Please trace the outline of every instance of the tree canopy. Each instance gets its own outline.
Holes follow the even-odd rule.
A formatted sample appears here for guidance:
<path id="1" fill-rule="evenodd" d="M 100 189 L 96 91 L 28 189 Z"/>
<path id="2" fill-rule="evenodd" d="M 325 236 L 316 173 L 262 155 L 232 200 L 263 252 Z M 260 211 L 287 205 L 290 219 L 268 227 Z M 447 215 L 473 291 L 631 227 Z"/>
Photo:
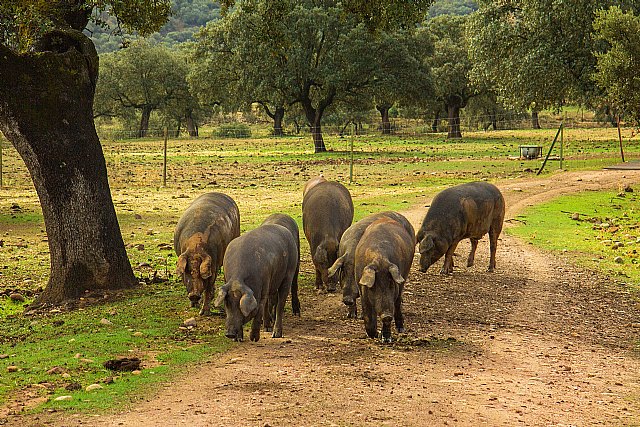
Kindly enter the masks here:
<path id="1" fill-rule="evenodd" d="M 593 77 L 595 81 L 605 94 L 606 103 L 615 110 L 618 115 L 623 115 L 631 119 L 636 124 L 640 124 L 640 82 L 638 78 L 638 72 L 640 65 L 640 18 L 631 11 L 627 12 L 616 6 L 609 9 L 599 11 L 594 22 L 594 31 L 597 39 L 606 42 L 607 46 L 602 52 L 596 54 L 597 64 Z"/>

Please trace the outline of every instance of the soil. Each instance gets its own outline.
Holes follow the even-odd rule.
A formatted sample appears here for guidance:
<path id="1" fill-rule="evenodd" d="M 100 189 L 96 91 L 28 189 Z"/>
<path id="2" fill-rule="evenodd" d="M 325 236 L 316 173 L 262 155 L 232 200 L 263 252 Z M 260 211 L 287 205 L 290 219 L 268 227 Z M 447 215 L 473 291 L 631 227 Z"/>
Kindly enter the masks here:
<path id="1" fill-rule="evenodd" d="M 503 233 L 498 246 L 496 273 L 488 273 L 488 239 L 481 240 L 473 268 L 462 267 L 469 249 L 468 241 L 458 246 L 454 275 L 439 276 L 439 263 L 422 274 L 414 267 L 404 293 L 405 335 L 394 334 L 394 344 L 388 345 L 366 338 L 362 320 L 345 319 L 346 311 L 338 294 L 319 294 L 307 287 L 301 292 L 302 318 L 285 317 L 283 339 L 273 339 L 264 332 L 259 343 L 245 342 L 199 366 L 192 366 L 183 378 L 164 387 L 147 400 L 118 413 L 98 416 L 46 414 L 8 418 L 9 425 L 97 426 L 429 426 L 458 425 L 521 426 L 640 425 L 640 352 L 638 346 L 640 327 L 640 303 L 622 284 L 574 265 L 568 259 L 539 250 Z M 519 179 L 498 183 L 507 201 L 506 228 L 522 209 L 565 193 L 640 185 L 640 171 L 599 171 L 595 172 L 562 172 L 543 179 Z M 423 206 L 404 212 L 417 228 L 426 210 Z M 301 269 L 310 274 L 312 269 L 308 256 Z"/>

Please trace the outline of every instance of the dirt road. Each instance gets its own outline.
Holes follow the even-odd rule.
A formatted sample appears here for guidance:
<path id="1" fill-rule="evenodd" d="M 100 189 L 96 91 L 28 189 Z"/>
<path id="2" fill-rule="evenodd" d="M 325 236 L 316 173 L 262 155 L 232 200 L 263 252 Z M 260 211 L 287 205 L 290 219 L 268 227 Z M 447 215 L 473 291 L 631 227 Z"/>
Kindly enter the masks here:
<path id="1" fill-rule="evenodd" d="M 181 380 L 163 388 L 155 398 L 117 414 L 89 418 L 77 416 L 63 420 L 47 419 L 54 425 L 79 426 L 437 426 L 448 425 L 531 426 L 640 425 L 640 353 L 634 343 L 640 339 L 640 304 L 622 288 L 608 279 L 577 268 L 504 234 L 497 249 L 497 273 L 488 273 L 488 239 L 481 240 L 474 268 L 457 267 L 453 276 L 441 277 L 433 266 L 426 274 L 413 269 L 405 293 L 405 321 L 408 333 L 389 346 L 366 338 L 362 322 L 347 319 L 338 295 L 319 295 L 307 288 L 301 296 L 303 318 L 285 317 L 285 339 L 272 339 L 265 334 L 259 343 L 246 342 L 201 366 L 195 367 Z M 627 182 L 640 192 L 640 171 L 606 171 L 580 173 L 560 173 L 543 180 L 527 179 L 498 183 L 507 201 L 507 221 L 527 205 L 539 203 L 557 195 L 585 189 L 615 188 Z M 417 227 L 425 212 L 423 207 L 405 213 Z M 466 258 L 469 246 L 461 243 L 457 254 Z"/>

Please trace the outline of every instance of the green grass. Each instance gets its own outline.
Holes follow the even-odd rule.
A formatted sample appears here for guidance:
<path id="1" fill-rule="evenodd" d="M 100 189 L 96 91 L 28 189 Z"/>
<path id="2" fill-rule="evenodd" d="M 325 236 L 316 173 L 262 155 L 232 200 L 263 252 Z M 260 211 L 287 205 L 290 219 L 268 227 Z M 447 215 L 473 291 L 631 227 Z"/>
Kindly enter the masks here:
<path id="1" fill-rule="evenodd" d="M 471 180 L 504 180 L 533 177 L 542 160 L 516 160 L 520 144 L 541 144 L 546 154 L 556 129 L 465 133 L 463 141 L 449 141 L 441 134 L 384 137 L 377 135 L 348 137 L 326 136 L 327 153 L 314 154 L 310 137 L 264 138 L 269 129 L 252 127 L 251 139 L 215 139 L 209 138 L 169 140 L 167 187 L 162 186 L 162 138 L 149 138 L 118 141 L 103 140 L 111 190 L 125 245 L 136 275 L 143 280 L 156 276 L 168 280 L 166 284 L 147 285 L 108 301 L 72 312 L 30 317 L 21 314 L 23 306 L 0 296 L 0 353 L 11 356 L 0 360 L 0 404 L 23 389 L 36 390 L 51 401 L 34 409 L 52 408 L 91 413 L 119 407 L 156 390 L 159 384 L 181 374 L 183 366 L 200 362 L 233 345 L 220 334 L 222 318 L 198 318 L 199 326 L 192 331 L 178 328 L 184 320 L 198 313 L 190 307 L 183 288 L 173 276 L 176 260 L 171 247 L 175 223 L 189 203 L 205 191 L 222 191 L 232 196 L 240 208 L 242 232 L 258 226 L 270 213 L 283 212 L 295 218 L 302 232 L 301 215 L 302 189 L 308 178 L 321 174 L 346 184 L 353 196 L 356 220 L 370 213 L 385 210 L 402 210 L 421 204 L 446 187 Z M 48 246 L 39 202 L 24 164 L 13 148 L 7 147 L 3 154 L 4 187 L 0 195 L 0 292 L 18 290 L 29 297 L 47 284 L 49 272 Z M 535 216 L 526 217 L 527 225 L 512 231 L 554 250 L 565 250 L 629 282 L 639 267 L 631 255 L 625 255 L 625 264 L 609 263 L 611 256 L 635 249 L 633 245 L 614 250 L 600 243 L 613 232 L 591 229 L 592 223 L 571 221 L 568 214 L 546 212 L 538 215 L 548 221 L 535 227 Z M 616 129 L 605 128 L 565 130 L 565 170 L 593 169 L 619 162 Z M 141 375 L 121 374 L 110 385 L 101 381 L 114 374 L 104 369 L 101 363 L 116 356 L 140 356 L 146 365 Z M 628 203 L 628 208 L 615 209 L 609 214 L 598 212 L 600 216 L 623 219 L 622 210 L 637 222 L 637 213 L 631 209 L 635 192 L 618 201 L 614 194 L 611 205 Z M 631 130 L 624 131 L 627 158 L 640 158 L 640 143 L 629 136 Z M 559 210 L 595 215 L 585 209 L 602 204 L 594 199 L 580 207 L 563 207 Z M 588 234 L 576 239 L 590 247 L 566 246 L 578 228 Z M 311 265 L 307 241 L 301 238 L 303 264 Z M 349 145 L 354 142 L 353 183 L 349 183 L 350 167 Z M 300 275 L 301 286 L 313 287 L 313 273 Z M 70 377 L 45 372 L 56 365 L 65 369 Z M 71 382 L 81 383 L 83 390 L 70 392 L 64 388 Z M 551 160 L 543 175 L 557 171 L 559 163 Z M 98 382 L 104 388 L 91 392 L 83 391 L 86 386 Z M 51 399 L 69 393 L 74 399 L 57 403 Z M 19 371 L 11 374 L 5 369 L 10 365 L 18 366 Z M 558 225 L 559 229 L 542 238 L 543 232 Z M 550 246 L 558 234 L 564 237 L 556 246 Z M 111 325 L 99 323 L 104 317 Z M 18 203 L 20 212 L 10 207 Z"/>
<path id="2" fill-rule="evenodd" d="M 198 318 L 198 326 L 193 329 L 180 329 L 182 320 L 196 314 L 189 309 L 181 285 L 161 284 L 145 286 L 113 302 L 92 306 L 72 312 L 33 317 L 7 315 L 0 324 L 0 354 L 10 356 L 0 360 L 0 401 L 7 399 L 16 389 L 31 388 L 50 399 L 43 407 L 97 412 L 126 404 L 144 391 L 150 391 L 150 385 L 169 380 L 180 373 L 186 366 L 228 349 L 233 343 L 221 334 L 222 318 Z M 103 367 L 104 361 L 121 356 L 136 356 L 142 359 L 144 368 L 140 375 L 112 372 Z M 87 386 L 95 383 L 102 384 L 102 389 L 89 392 L 85 391 Z M 83 389 L 71 392 L 65 388 L 72 383 L 78 383 Z M 74 398 L 69 401 L 54 401 L 55 397 L 69 394 Z M 46 372 L 55 367 L 60 367 L 65 374 Z M 7 372 L 7 366 L 18 366 L 19 372 Z M 112 384 L 105 383 L 108 377 L 115 378 Z"/>
<path id="3" fill-rule="evenodd" d="M 508 232 L 542 248 L 563 253 L 573 257 L 581 264 L 589 268 L 605 272 L 618 281 L 626 283 L 636 290 L 640 290 L 640 196 L 637 192 L 585 192 L 576 195 L 564 196 L 550 202 L 528 208 L 518 219 L 522 225 L 508 229 Z"/>

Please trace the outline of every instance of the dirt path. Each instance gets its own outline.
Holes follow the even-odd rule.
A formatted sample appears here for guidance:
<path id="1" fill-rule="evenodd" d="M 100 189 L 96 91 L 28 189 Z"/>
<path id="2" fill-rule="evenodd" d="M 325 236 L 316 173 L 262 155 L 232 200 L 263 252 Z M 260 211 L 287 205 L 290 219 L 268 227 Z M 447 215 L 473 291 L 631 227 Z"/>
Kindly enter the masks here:
<path id="1" fill-rule="evenodd" d="M 640 329 L 640 305 L 619 287 L 607 279 L 579 269 L 503 234 L 498 250 L 497 273 L 485 273 L 488 262 L 488 244 L 485 238 L 480 244 L 474 268 L 457 268 L 453 277 L 441 277 L 436 267 L 424 274 L 413 268 L 405 293 L 405 320 L 408 332 L 391 346 L 366 339 L 362 322 L 344 319 L 345 311 L 337 295 L 317 295 L 309 289 L 302 294 L 303 318 L 285 318 L 285 339 L 272 339 L 265 334 L 259 343 L 247 342 L 201 366 L 195 367 L 182 380 L 166 386 L 155 398 L 115 415 L 51 420 L 53 425 L 114 426 L 352 426 L 525 425 L 529 426 L 640 425 L 640 356 L 634 348 Z M 617 188 L 622 182 L 640 188 L 640 171 L 564 173 L 542 180 L 520 179 L 499 184 L 508 203 L 507 219 L 513 218 L 522 208 L 577 189 Z M 423 207 L 406 213 L 416 226 L 426 211 Z M 461 244 L 457 253 L 465 258 L 469 247 Z"/>

